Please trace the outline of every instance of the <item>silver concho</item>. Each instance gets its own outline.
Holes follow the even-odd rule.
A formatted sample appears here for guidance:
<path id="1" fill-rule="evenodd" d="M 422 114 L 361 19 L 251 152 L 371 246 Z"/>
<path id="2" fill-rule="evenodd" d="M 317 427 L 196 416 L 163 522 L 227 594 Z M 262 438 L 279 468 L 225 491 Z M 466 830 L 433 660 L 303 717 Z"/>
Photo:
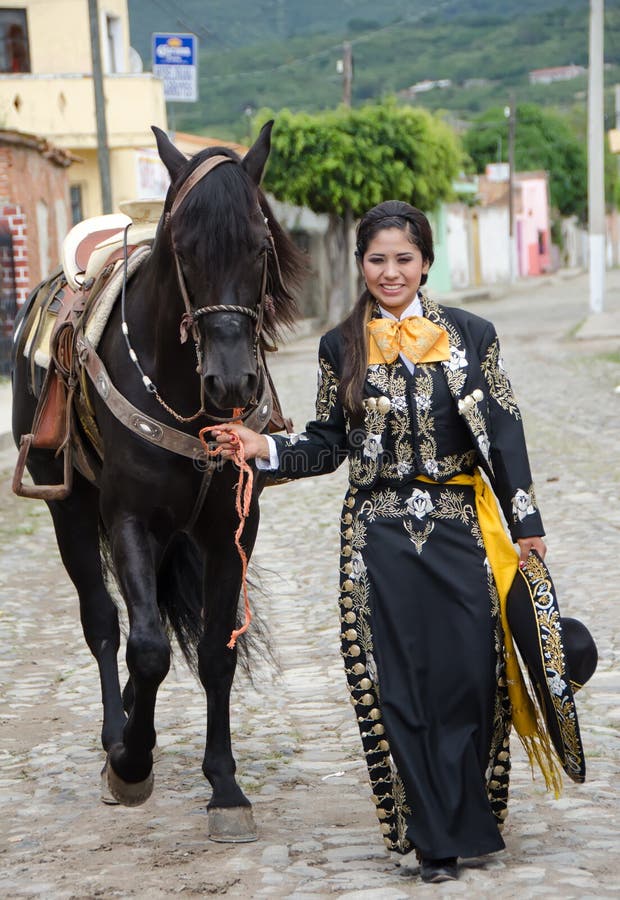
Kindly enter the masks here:
<path id="1" fill-rule="evenodd" d="M 99 393 L 104 400 L 107 400 L 110 392 L 110 385 L 109 381 L 106 376 L 101 371 L 96 378 L 96 387 Z"/>
<path id="2" fill-rule="evenodd" d="M 155 441 L 161 441 L 163 437 L 163 431 L 160 425 L 153 421 L 145 418 L 137 414 L 133 414 L 130 419 L 130 424 L 131 428 L 148 439 Z"/>

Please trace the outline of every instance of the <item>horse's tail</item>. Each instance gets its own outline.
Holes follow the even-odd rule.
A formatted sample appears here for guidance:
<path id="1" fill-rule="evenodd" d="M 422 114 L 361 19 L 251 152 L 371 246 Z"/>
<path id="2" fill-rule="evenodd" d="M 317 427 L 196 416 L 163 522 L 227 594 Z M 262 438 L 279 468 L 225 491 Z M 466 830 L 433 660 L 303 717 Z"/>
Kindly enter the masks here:
<path id="1" fill-rule="evenodd" d="M 208 621 L 211 592 L 207 589 L 206 607 L 203 614 L 203 559 L 200 549 L 189 535 L 179 532 L 172 538 L 166 550 L 157 574 L 157 593 L 159 610 L 166 630 L 169 636 L 175 635 L 178 644 L 192 672 L 198 675 L 198 662 L 197 647 L 204 630 L 204 620 Z M 251 662 L 256 657 L 267 660 L 269 668 L 277 668 L 277 663 L 273 655 L 267 627 L 256 610 L 253 601 L 253 618 L 251 628 L 237 640 L 238 662 L 252 680 Z M 108 537 L 102 522 L 100 522 L 100 541 L 103 567 L 106 577 L 116 578 Z M 243 605 L 240 601 L 237 616 L 237 628 L 241 625 L 244 615 Z M 261 593 L 261 589 L 254 582 L 252 594 Z"/>
<path id="2" fill-rule="evenodd" d="M 203 631 L 202 608 L 203 561 L 199 548 L 190 536 L 184 533 L 177 533 L 172 539 L 167 547 L 157 575 L 157 594 L 160 613 L 166 629 L 169 634 L 173 632 L 180 648 L 192 672 L 198 673 L 197 646 Z"/>

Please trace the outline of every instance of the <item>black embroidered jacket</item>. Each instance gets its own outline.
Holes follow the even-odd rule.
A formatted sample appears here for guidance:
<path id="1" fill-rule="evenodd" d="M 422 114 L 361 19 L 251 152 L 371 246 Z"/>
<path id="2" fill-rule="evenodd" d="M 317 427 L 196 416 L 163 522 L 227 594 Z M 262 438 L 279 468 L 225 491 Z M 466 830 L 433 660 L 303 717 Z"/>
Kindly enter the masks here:
<path id="1" fill-rule="evenodd" d="M 338 392 L 343 337 L 337 327 L 322 337 L 319 350 L 320 371 L 315 420 L 308 423 L 302 435 L 273 436 L 278 446 L 279 466 L 276 477 L 300 478 L 332 471 L 349 457 L 351 486 L 364 489 L 408 483 L 421 474 L 441 483 L 480 465 L 489 477 L 514 539 L 544 534 L 542 522 L 537 509 L 520 413 L 502 362 L 497 336 L 493 324 L 463 309 L 447 308 L 423 297 L 424 315 L 449 333 L 451 358 L 448 362 L 417 364 L 412 375 L 399 358 L 392 365 L 370 365 L 367 370 L 363 421 L 353 423 L 341 404 Z"/>

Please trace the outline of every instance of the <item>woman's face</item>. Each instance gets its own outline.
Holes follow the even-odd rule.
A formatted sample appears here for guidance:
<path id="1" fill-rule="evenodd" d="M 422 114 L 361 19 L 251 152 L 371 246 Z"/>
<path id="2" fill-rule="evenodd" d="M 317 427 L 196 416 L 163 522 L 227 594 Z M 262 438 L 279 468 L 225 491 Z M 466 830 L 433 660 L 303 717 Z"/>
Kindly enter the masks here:
<path id="1" fill-rule="evenodd" d="M 369 292 L 373 295 L 380 305 L 398 318 L 410 304 L 416 295 L 419 288 L 422 275 L 429 271 L 429 263 L 423 259 L 420 249 L 409 240 L 409 233 L 394 226 L 379 231 L 370 242 L 362 260 L 362 270 Z"/>

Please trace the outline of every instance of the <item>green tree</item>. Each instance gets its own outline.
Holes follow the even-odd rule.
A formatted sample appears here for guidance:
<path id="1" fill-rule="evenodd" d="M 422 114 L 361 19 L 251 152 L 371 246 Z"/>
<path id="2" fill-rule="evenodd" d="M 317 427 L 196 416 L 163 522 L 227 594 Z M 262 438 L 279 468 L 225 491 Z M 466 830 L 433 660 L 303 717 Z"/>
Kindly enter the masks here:
<path id="1" fill-rule="evenodd" d="M 352 294 L 348 273 L 352 250 L 350 238 L 352 222 L 371 207 L 387 199 L 403 199 L 425 210 L 432 210 L 440 200 L 449 196 L 453 179 L 461 163 L 461 152 L 456 136 L 444 122 L 424 110 L 398 106 L 392 100 L 379 105 L 370 105 L 353 109 L 341 108 L 320 114 L 293 113 L 285 109 L 276 115 L 265 109 L 257 116 L 257 125 L 272 117 L 276 118 L 265 185 L 277 198 L 330 215 L 328 251 L 334 284 L 329 298 L 328 319 L 332 323 L 341 318 L 348 308 Z"/>
<path id="2" fill-rule="evenodd" d="M 573 129 L 565 117 L 534 104 L 519 104 L 516 111 L 515 164 L 517 171 L 546 170 L 549 174 L 551 204 L 562 216 L 577 215 L 583 222 L 587 209 L 587 160 L 585 143 Z M 487 164 L 508 158 L 508 123 L 502 108 L 494 107 L 477 117 L 463 137 L 464 148 L 471 158 L 478 172 L 483 172 Z"/>

